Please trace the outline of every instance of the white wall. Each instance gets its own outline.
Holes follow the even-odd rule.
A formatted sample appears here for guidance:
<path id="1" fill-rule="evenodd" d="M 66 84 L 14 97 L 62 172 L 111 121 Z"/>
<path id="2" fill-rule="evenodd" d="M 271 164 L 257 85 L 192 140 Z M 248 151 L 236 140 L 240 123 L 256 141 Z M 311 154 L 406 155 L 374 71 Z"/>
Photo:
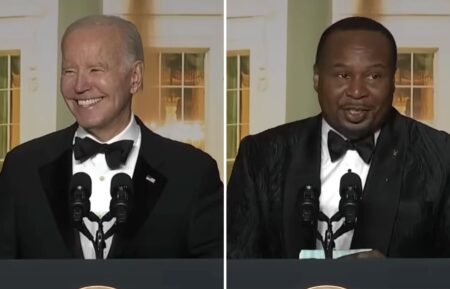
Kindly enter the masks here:
<path id="1" fill-rule="evenodd" d="M 250 133 L 253 134 L 284 123 L 286 119 L 286 62 L 287 40 L 287 0 L 227 0 L 227 50 L 250 50 Z"/>
<path id="2" fill-rule="evenodd" d="M 430 124 L 437 128 L 450 132 L 450 116 L 449 112 L 450 106 L 450 41 L 449 33 L 450 29 L 450 1 L 444 0 L 384 0 L 380 2 L 381 12 L 376 15 L 378 20 L 384 24 L 393 34 L 399 48 L 437 48 L 435 63 L 435 78 L 434 121 Z M 353 15 L 357 12 L 358 0 L 333 0 L 333 21 Z"/>
<path id="3" fill-rule="evenodd" d="M 99 13 L 99 0 L 78 0 L 75 6 L 68 0 L 0 0 L 1 9 L 0 14 L 0 50 L 20 50 L 21 61 L 20 138 L 21 143 L 52 132 L 66 126 L 72 122 L 73 118 L 66 108 L 59 91 L 59 75 L 60 65 L 59 36 L 68 24 L 76 19 L 89 14 Z"/>
<path id="4" fill-rule="evenodd" d="M 67 107 L 65 102 L 60 92 L 59 83 L 61 69 L 61 61 L 60 42 L 63 34 L 67 27 L 73 22 L 85 16 L 95 14 L 102 14 L 102 0 L 78 0 L 74 1 L 70 0 L 59 0 L 58 44 L 58 63 L 57 68 L 58 74 L 54 76 L 57 77 L 57 104 L 56 127 L 58 129 L 64 128 L 72 124 L 75 120 L 73 116 Z"/>
<path id="5" fill-rule="evenodd" d="M 58 0 L 36 0 L 32 1 L 20 0 L 1 0 L 0 19 L 0 50 L 20 49 L 21 61 L 21 83 L 20 140 L 23 142 L 56 130 L 57 65 L 58 45 L 57 41 L 58 25 Z"/>
<path id="6" fill-rule="evenodd" d="M 289 0 L 288 10 L 287 67 L 286 113 L 286 121 L 288 122 L 309 117 L 315 115 L 320 112 L 320 106 L 318 100 L 317 94 L 313 87 L 313 67 L 315 60 L 316 48 L 323 30 L 331 23 L 331 0 L 314 1 L 304 0 Z"/>

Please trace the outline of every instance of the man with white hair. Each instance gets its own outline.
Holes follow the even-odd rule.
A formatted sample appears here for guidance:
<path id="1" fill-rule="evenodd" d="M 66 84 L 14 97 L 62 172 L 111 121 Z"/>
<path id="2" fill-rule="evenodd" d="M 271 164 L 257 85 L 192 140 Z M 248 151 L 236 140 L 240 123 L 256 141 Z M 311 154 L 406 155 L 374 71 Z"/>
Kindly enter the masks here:
<path id="1" fill-rule="evenodd" d="M 69 26 L 63 36 L 61 45 L 62 55 L 61 91 L 67 105 L 77 122 L 72 126 L 18 146 L 7 155 L 0 177 L 0 258 L 176 258 L 221 257 L 223 251 L 222 214 L 223 188 L 215 161 L 205 153 L 191 146 L 164 138 L 150 131 L 132 112 L 132 96 L 141 89 L 144 70 L 144 57 L 142 41 L 136 27 L 130 22 L 116 16 L 96 15 L 80 19 Z M 126 215 L 115 214 L 117 210 Z"/>

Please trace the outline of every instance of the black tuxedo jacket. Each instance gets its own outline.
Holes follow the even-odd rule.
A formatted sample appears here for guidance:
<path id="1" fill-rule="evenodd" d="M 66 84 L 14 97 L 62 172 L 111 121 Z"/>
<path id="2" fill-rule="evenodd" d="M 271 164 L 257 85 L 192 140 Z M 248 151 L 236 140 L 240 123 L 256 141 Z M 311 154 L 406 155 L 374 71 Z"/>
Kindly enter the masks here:
<path id="1" fill-rule="evenodd" d="M 433 129 L 393 111 L 390 118 L 382 128 L 374 153 L 363 193 L 362 203 L 351 246 L 353 248 L 370 248 L 377 249 L 388 257 L 437 257 L 450 255 L 450 138 L 448 134 Z M 298 204 L 298 196 L 301 189 L 308 184 L 320 189 L 321 137 L 321 115 L 311 118 L 283 125 L 244 139 L 241 144 L 228 186 L 227 196 L 228 236 L 228 253 L 231 258 L 298 258 L 300 249 L 315 248 L 314 230 L 301 222 Z"/>
<path id="2" fill-rule="evenodd" d="M 142 137 L 140 150 L 133 177 L 135 197 L 134 206 L 122 231 L 114 236 L 108 258 L 172 258 L 223 257 L 223 187 L 219 177 L 216 163 L 211 157 L 192 146 L 169 140 L 150 131 L 138 120 Z M 7 155 L 0 176 L 0 258 L 83 258 L 78 231 L 71 227 L 68 206 L 68 188 L 72 172 L 72 143 L 77 124 L 70 127 L 18 146 Z"/>

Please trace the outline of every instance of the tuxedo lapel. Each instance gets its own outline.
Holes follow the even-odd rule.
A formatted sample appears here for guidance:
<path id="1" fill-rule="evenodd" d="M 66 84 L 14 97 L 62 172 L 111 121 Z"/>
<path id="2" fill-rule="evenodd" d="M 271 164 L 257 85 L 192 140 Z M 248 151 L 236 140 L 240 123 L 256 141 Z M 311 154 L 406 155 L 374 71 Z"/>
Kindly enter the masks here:
<path id="1" fill-rule="evenodd" d="M 164 188 L 167 181 L 166 177 L 156 169 L 163 164 L 163 160 L 158 152 L 159 144 L 156 135 L 143 126 L 142 122 L 136 118 L 137 121 L 141 128 L 141 134 L 142 138 L 140 150 L 133 176 L 134 193 L 130 215 L 126 223 L 120 228 L 118 228 L 118 232 L 114 235 L 110 252 L 108 258 L 125 256 L 130 257 L 137 256 L 134 251 L 135 247 L 131 243 L 136 235 L 145 223 L 158 200 Z"/>
<path id="2" fill-rule="evenodd" d="M 310 185 L 320 192 L 321 135 L 321 114 L 311 119 L 309 123 L 296 127 L 296 131 L 290 132 L 295 136 L 291 138 L 292 142 L 288 144 L 289 148 L 287 157 L 288 163 L 286 173 L 286 177 L 283 200 L 284 239 L 285 237 L 286 254 L 288 258 L 298 258 L 300 250 L 306 248 L 315 248 L 315 236 L 316 228 L 302 223 L 299 206 L 299 195 L 301 195 L 305 186 Z"/>
<path id="3" fill-rule="evenodd" d="M 352 248 L 369 248 L 378 249 L 382 254 L 387 254 L 400 196 L 402 168 L 402 164 L 405 157 L 406 144 L 408 143 L 407 129 L 404 122 L 401 120 L 396 111 L 394 111 L 391 118 L 382 129 L 375 149 L 374 156 L 369 171 L 365 186 L 357 224 L 352 242 Z"/>
<path id="4" fill-rule="evenodd" d="M 78 233 L 71 225 L 68 203 L 68 192 L 70 180 L 72 173 L 72 148 L 71 150 L 73 135 L 77 125 L 74 125 L 65 130 L 60 141 L 56 143 L 57 147 L 49 147 L 50 152 L 59 151 L 58 157 L 54 160 L 40 167 L 39 172 L 42 185 L 44 189 L 56 223 L 60 233 L 69 252 L 69 256 L 80 258 L 83 256 Z"/>

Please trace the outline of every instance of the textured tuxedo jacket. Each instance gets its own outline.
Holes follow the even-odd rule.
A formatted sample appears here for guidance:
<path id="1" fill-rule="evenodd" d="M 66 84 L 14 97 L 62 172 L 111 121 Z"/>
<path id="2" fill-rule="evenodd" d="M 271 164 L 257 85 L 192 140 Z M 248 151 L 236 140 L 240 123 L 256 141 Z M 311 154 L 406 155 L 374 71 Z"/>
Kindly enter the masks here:
<path id="1" fill-rule="evenodd" d="M 142 136 L 141 145 L 133 177 L 135 200 L 127 222 L 123 230 L 114 236 L 108 258 L 172 258 L 223 257 L 223 188 L 215 162 L 211 157 L 192 146 L 169 140 L 150 131 L 138 120 Z M 68 189 L 72 172 L 72 143 L 77 124 L 68 128 L 31 141 L 17 147 L 7 155 L 0 176 L 0 258 L 83 258 L 78 231 L 71 227 L 68 206 Z"/>
<path id="2" fill-rule="evenodd" d="M 450 256 L 450 138 L 448 134 L 433 129 L 403 116 L 393 110 L 391 116 L 382 129 L 376 146 L 363 193 L 361 206 L 351 248 L 370 248 L 377 249 L 388 257 L 441 257 Z M 298 201 L 299 190 L 308 184 L 320 189 L 321 137 L 321 115 L 280 126 L 253 136 L 249 136 L 242 140 L 227 190 L 228 234 L 228 255 L 232 258 L 298 258 L 300 249 L 315 249 L 314 229 L 301 223 Z"/>

